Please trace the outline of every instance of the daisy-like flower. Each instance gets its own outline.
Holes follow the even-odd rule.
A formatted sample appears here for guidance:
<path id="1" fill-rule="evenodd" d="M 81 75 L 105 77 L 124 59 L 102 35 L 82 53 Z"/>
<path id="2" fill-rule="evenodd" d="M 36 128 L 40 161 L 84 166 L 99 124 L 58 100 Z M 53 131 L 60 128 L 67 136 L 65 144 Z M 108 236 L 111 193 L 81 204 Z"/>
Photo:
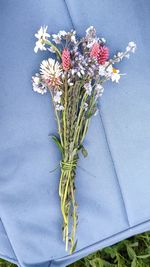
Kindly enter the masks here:
<path id="1" fill-rule="evenodd" d="M 36 72 L 35 76 L 32 77 L 33 91 L 34 91 L 43 95 L 43 94 L 47 92 L 47 88 L 45 84 L 43 83 L 41 78 L 39 74 L 37 73 Z"/>
<path id="2" fill-rule="evenodd" d="M 43 60 L 40 66 L 40 73 L 42 77 L 42 78 L 48 86 L 49 88 L 57 86 L 60 86 L 62 83 L 61 78 L 62 70 L 60 64 L 53 59 L 51 58 L 47 59 L 49 60 Z"/>
<path id="3" fill-rule="evenodd" d="M 46 41 L 49 36 L 50 38 L 50 36 L 47 32 L 47 28 L 49 27 L 45 26 L 43 27 L 41 27 L 37 33 L 36 32 L 35 36 L 38 40 L 36 43 L 36 45 L 34 49 L 34 52 L 37 53 L 39 49 L 40 50 L 46 50 L 45 45 L 45 41 Z"/>
<path id="4" fill-rule="evenodd" d="M 118 69 L 112 68 L 111 78 L 112 82 L 114 82 L 118 83 L 120 79 L 121 76 L 119 72 L 120 72 Z"/>

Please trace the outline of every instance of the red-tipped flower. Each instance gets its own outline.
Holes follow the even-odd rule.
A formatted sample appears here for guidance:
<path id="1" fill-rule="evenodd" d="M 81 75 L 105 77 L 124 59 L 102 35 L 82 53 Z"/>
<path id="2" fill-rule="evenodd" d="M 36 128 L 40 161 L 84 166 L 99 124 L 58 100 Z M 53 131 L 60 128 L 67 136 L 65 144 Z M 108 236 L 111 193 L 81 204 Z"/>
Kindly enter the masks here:
<path id="1" fill-rule="evenodd" d="M 95 42 L 92 47 L 91 51 L 90 52 L 90 57 L 95 58 L 97 58 L 99 53 L 99 44 L 96 42 Z"/>
<path id="2" fill-rule="evenodd" d="M 99 52 L 97 58 L 98 63 L 101 64 L 105 64 L 105 63 L 109 57 L 109 49 L 105 46 L 99 46 Z"/>
<path id="3" fill-rule="evenodd" d="M 62 53 L 62 65 L 64 70 L 67 71 L 70 67 L 71 63 L 70 54 L 69 50 L 66 48 L 65 48 Z"/>

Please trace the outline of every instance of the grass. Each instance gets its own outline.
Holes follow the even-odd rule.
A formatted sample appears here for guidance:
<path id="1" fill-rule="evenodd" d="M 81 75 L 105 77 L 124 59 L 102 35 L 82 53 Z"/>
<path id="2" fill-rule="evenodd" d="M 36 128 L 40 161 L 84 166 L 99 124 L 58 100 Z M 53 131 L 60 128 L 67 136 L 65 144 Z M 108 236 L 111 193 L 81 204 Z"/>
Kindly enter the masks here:
<path id="1" fill-rule="evenodd" d="M 147 233 L 140 234 L 130 238 L 122 241 L 110 247 L 105 248 L 80 260 L 69 266 L 72 267 L 150 267 L 150 232 L 145 232 Z M 16 267 L 16 265 L 10 263 L 3 260 L 0 260 L 0 267 Z"/>

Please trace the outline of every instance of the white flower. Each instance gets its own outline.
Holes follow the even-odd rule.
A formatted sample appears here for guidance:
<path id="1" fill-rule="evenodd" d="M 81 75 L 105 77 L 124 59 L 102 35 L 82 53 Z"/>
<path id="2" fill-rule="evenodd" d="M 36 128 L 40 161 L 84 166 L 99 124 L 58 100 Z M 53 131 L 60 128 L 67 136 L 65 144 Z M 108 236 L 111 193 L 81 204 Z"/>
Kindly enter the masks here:
<path id="1" fill-rule="evenodd" d="M 84 86 L 85 89 L 87 94 L 90 96 L 92 91 L 92 86 L 90 81 L 89 83 L 85 83 Z"/>
<path id="2" fill-rule="evenodd" d="M 113 71 L 111 75 L 111 79 L 113 83 L 114 82 L 118 83 L 120 79 L 121 75 L 120 76 L 119 70 L 115 69 L 113 69 Z"/>
<path id="3" fill-rule="evenodd" d="M 118 62 L 123 59 L 124 55 L 124 53 L 122 52 L 118 52 L 117 54 Z"/>
<path id="4" fill-rule="evenodd" d="M 61 100 L 62 91 L 61 93 L 61 91 L 57 91 L 56 94 L 55 94 L 53 99 L 55 103 L 56 103 L 60 104 Z"/>
<path id="5" fill-rule="evenodd" d="M 126 46 L 126 51 L 129 52 L 130 52 L 134 53 L 137 47 L 135 43 L 132 41 L 130 43 L 129 41 L 127 48 Z"/>
<path id="6" fill-rule="evenodd" d="M 108 76 L 112 76 L 111 75 L 113 72 L 113 66 L 111 64 L 107 67 L 106 65 L 106 71 Z"/>
<path id="7" fill-rule="evenodd" d="M 71 38 L 71 42 L 75 43 L 76 45 L 76 39 L 75 35 L 72 35 Z"/>
<path id="8" fill-rule="evenodd" d="M 102 85 L 101 84 L 97 84 L 95 87 L 96 93 L 95 99 L 96 97 L 96 99 L 101 96 L 102 96 L 102 95 L 104 91 L 104 89 Z"/>
<path id="9" fill-rule="evenodd" d="M 36 72 L 35 76 L 32 77 L 33 89 L 33 91 L 37 92 L 43 95 L 43 94 L 47 92 L 47 87 L 46 86 L 42 81 L 39 74 L 37 73 Z"/>
<path id="10" fill-rule="evenodd" d="M 61 32 L 60 30 L 58 34 L 61 38 L 61 36 L 64 37 L 67 35 L 67 32 L 63 30 Z"/>
<path id="11" fill-rule="evenodd" d="M 90 27 L 86 29 L 86 35 L 88 38 L 92 38 L 95 37 L 96 33 L 96 29 L 92 26 L 90 26 Z"/>
<path id="12" fill-rule="evenodd" d="M 84 106 L 85 111 L 89 110 L 88 109 L 88 102 L 87 104 L 85 101 Z"/>
<path id="13" fill-rule="evenodd" d="M 64 110 L 64 107 L 62 105 L 58 104 L 55 106 L 56 110 L 60 111 Z"/>
<path id="14" fill-rule="evenodd" d="M 105 76 L 106 74 L 105 65 L 100 65 L 99 68 L 99 75 L 101 76 Z"/>
<path id="15" fill-rule="evenodd" d="M 61 36 L 58 34 L 54 34 L 52 35 L 53 39 L 52 39 L 56 44 L 60 44 L 61 42 Z"/>
<path id="16" fill-rule="evenodd" d="M 36 32 L 35 36 L 38 40 L 36 43 L 36 45 L 34 49 L 35 53 L 37 53 L 39 48 L 39 50 L 46 50 L 45 46 L 45 42 L 50 35 L 46 32 L 48 27 L 46 26 L 47 27 L 43 26 L 45 27 L 41 27 L 37 33 Z"/>
<path id="17" fill-rule="evenodd" d="M 95 37 L 94 39 L 89 39 L 87 44 L 87 48 L 89 48 L 90 49 L 96 41 Z"/>
<path id="18" fill-rule="evenodd" d="M 53 59 L 51 58 L 47 59 L 49 60 L 43 60 L 40 66 L 40 73 L 42 77 L 43 80 L 50 86 L 58 86 L 62 83 L 60 77 L 62 73 L 62 70 L 60 64 Z"/>

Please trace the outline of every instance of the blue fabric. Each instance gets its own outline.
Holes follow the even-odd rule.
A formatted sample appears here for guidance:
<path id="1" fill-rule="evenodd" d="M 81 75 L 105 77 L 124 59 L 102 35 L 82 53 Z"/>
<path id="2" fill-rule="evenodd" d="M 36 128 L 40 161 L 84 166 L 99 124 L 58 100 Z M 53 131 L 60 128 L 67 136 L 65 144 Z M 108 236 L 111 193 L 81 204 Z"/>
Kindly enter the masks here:
<path id="1" fill-rule="evenodd" d="M 150 169 L 149 165 L 150 153 L 150 104 L 149 74 L 150 60 L 149 52 L 150 40 L 149 32 L 150 22 L 150 2 L 146 0 L 127 0 L 123 2 L 118 0 L 110 1 L 86 0 L 38 0 L 34 1 L 6 0 L 0 0 L 0 127 L 0 256 L 18 264 L 22 267 L 33 267 L 64 266 L 94 251 L 117 242 L 134 234 L 150 230 L 150 196 L 149 192 L 150 184 Z M 31 77 L 37 70 L 41 59 L 46 58 L 48 54 L 42 53 L 34 54 L 33 49 L 35 41 L 34 33 L 44 24 L 49 26 L 49 32 L 54 33 L 61 29 L 69 30 L 74 27 L 81 36 L 90 24 L 96 27 L 98 34 L 106 38 L 111 49 L 111 53 L 124 48 L 128 42 L 134 40 L 139 48 L 131 59 L 120 64 L 121 72 L 128 74 L 123 76 L 119 85 L 108 84 L 100 105 L 100 114 L 92 119 L 85 145 L 88 149 L 89 155 L 87 159 L 80 158 L 80 164 L 87 172 L 78 167 L 76 183 L 77 189 L 77 199 L 79 206 L 78 244 L 76 252 L 70 256 L 64 251 L 64 246 L 61 235 L 61 215 L 58 195 L 59 169 L 54 173 L 49 173 L 58 163 L 60 158 L 56 148 L 50 139 L 48 135 L 56 132 L 56 125 L 49 95 L 40 96 L 32 91 Z"/>

